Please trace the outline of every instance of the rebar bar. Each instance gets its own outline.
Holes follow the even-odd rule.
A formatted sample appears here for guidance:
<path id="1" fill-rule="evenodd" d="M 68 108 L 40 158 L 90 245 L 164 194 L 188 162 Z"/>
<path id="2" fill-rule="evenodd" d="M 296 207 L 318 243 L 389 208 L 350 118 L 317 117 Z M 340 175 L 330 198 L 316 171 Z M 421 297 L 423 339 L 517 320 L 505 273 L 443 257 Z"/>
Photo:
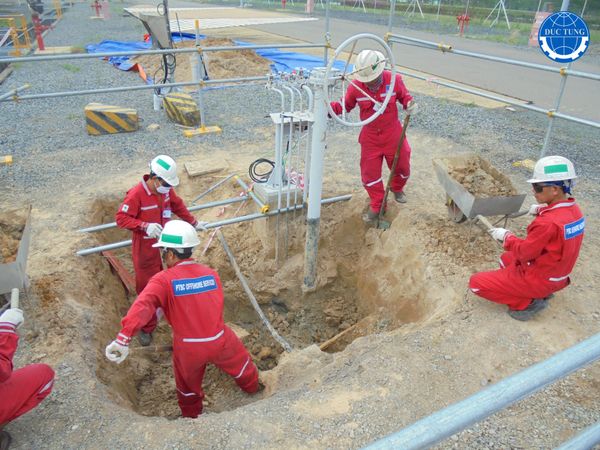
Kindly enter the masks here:
<path id="1" fill-rule="evenodd" d="M 233 173 L 228 176 L 222 180 L 221 180 L 200 194 L 195 198 L 191 202 L 194 203 L 200 199 L 213 191 L 226 182 L 234 176 L 235 176 L 235 173 Z"/>

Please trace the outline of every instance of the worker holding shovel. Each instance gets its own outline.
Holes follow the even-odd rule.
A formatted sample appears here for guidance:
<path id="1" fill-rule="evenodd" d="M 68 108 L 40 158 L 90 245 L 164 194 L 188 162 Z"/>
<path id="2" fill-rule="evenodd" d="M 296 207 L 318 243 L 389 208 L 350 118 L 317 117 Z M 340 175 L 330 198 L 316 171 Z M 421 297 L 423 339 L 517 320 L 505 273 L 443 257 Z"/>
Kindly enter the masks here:
<path id="1" fill-rule="evenodd" d="M 397 74 L 391 98 L 384 112 L 372 122 L 362 127 L 358 140 L 361 146 L 361 158 L 360 165 L 362 182 L 370 198 L 370 208 L 363 218 L 367 223 L 378 220 L 379 212 L 385 209 L 384 200 L 384 188 L 382 176 L 382 163 L 384 158 L 391 170 L 394 157 L 399 146 L 399 158 L 392 177 L 390 187 L 397 202 L 406 203 L 404 188 L 410 175 L 410 159 L 411 149 L 406 139 L 400 141 L 403 127 L 398 118 L 397 101 L 406 109 L 408 116 L 417 112 L 417 105 L 403 83 L 401 76 Z M 339 102 L 331 102 L 331 108 L 337 115 L 341 115 L 344 109 L 348 112 L 358 105 L 360 110 L 360 119 L 365 120 L 379 110 L 389 89 L 391 80 L 391 71 L 385 69 L 386 60 L 381 52 L 372 50 L 363 50 L 358 55 L 355 63 L 354 78 L 348 88 L 343 100 L 344 106 Z"/>
<path id="2" fill-rule="evenodd" d="M 196 231 L 192 225 L 179 220 L 173 220 L 166 224 L 157 243 L 152 246 L 160 249 L 167 269 L 152 277 L 143 291 L 137 298 L 122 321 L 122 328 L 113 342 L 106 347 L 106 356 L 111 362 L 122 363 L 128 355 L 131 338 L 155 315 L 157 309 L 161 307 L 173 333 L 173 366 L 179 404 L 183 417 L 196 418 L 202 411 L 203 390 L 202 383 L 206 365 L 212 363 L 231 376 L 242 390 L 251 394 L 257 392 L 259 387 L 258 371 L 243 343 L 223 321 L 223 294 L 220 278 L 215 271 L 191 259 L 193 248 L 200 243 Z"/>
<path id="3" fill-rule="evenodd" d="M 523 240 L 504 228 L 489 228 L 493 238 L 503 243 L 505 251 L 500 257 L 500 270 L 476 273 L 471 276 L 469 287 L 475 294 L 491 301 L 508 305 L 508 313 L 512 318 L 523 321 L 528 320 L 547 306 L 548 300 L 554 292 L 561 290 L 570 284 L 570 274 L 577 260 L 584 235 L 585 219 L 574 198 L 570 197 L 574 181 L 577 177 L 572 162 L 562 156 L 550 156 L 539 159 L 534 168 L 533 177 L 528 181 L 532 186 L 537 204 L 532 205 L 529 212 L 536 216 L 527 229 L 527 235 Z"/>
<path id="4" fill-rule="evenodd" d="M 182 200 L 175 192 L 173 188 L 179 184 L 176 162 L 167 155 L 159 155 L 150 162 L 150 174 L 144 175 L 142 181 L 128 191 L 116 214 L 116 222 L 118 226 L 132 231 L 132 257 L 136 280 L 136 293 L 141 293 L 151 277 L 162 270 L 162 264 L 159 250 L 153 247 L 164 226 L 174 214 L 199 229 L 203 226 L 192 216 Z M 140 343 L 145 346 L 150 345 L 152 338 L 152 333 L 157 325 L 157 317 L 150 317 L 148 323 L 140 330 L 139 337 Z"/>
<path id="5" fill-rule="evenodd" d="M 18 290 L 14 288 L 11 303 L 12 307 L 4 312 L 0 317 L 0 449 L 5 450 L 9 448 L 11 440 L 10 434 L 2 429 L 5 425 L 34 408 L 51 393 L 54 380 L 54 372 L 51 367 L 45 364 L 32 364 L 13 371 L 13 357 L 16 351 L 19 337 L 16 331 L 24 322 L 23 313 L 18 307 Z M 16 291 L 17 299 L 16 306 L 14 299 L 14 291 Z"/>

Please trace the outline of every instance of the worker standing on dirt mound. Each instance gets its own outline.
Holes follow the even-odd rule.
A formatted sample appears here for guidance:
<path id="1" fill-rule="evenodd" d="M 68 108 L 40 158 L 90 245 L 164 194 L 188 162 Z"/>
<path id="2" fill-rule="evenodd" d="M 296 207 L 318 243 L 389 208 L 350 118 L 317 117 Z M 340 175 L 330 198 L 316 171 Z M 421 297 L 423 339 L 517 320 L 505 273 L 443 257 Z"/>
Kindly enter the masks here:
<path id="1" fill-rule="evenodd" d="M 535 198 L 538 203 L 531 206 L 529 212 L 536 217 L 527 229 L 526 239 L 519 238 L 505 228 L 493 228 L 489 231 L 493 237 L 502 243 L 506 252 L 501 255 L 500 261 L 501 269 L 495 271 L 475 273 L 470 279 L 469 287 L 476 295 L 495 302 L 508 305 L 510 316 L 518 320 L 526 321 L 545 308 L 552 293 L 561 290 L 571 283 L 569 276 L 577 260 L 584 235 L 585 220 L 581 211 L 574 199 L 570 196 L 576 175 L 572 162 L 562 156 L 551 156 L 540 159 L 535 165 L 532 179 L 527 181 L 532 184 Z"/>
<path id="2" fill-rule="evenodd" d="M 362 182 L 370 198 L 370 208 L 363 218 L 368 222 L 377 220 L 385 194 L 382 176 L 382 164 L 384 157 L 390 170 L 401 137 L 402 125 L 398 118 L 397 102 L 402 105 L 409 115 L 413 115 L 417 110 L 417 105 L 404 84 L 400 75 L 396 74 L 394 90 L 384 112 L 372 122 L 362 127 L 358 140 L 361 146 L 361 156 L 360 165 Z M 358 104 L 360 111 L 360 120 L 366 120 L 380 108 L 391 83 L 391 71 L 385 69 L 386 60 L 381 52 L 372 50 L 363 50 L 358 54 L 355 65 L 355 78 L 348 87 L 344 99 L 345 108 L 348 113 Z M 397 203 L 406 203 L 404 189 L 410 174 L 410 159 L 411 149 L 406 138 L 402 144 L 399 159 L 390 185 Z M 341 102 L 332 102 L 331 107 L 337 115 L 342 114 L 343 108 Z"/>
<path id="3" fill-rule="evenodd" d="M 45 364 L 32 364 L 13 371 L 13 357 L 18 345 L 18 337 L 16 330 L 24 322 L 22 309 L 12 308 L 4 312 L 0 317 L 0 449 L 4 450 L 8 449 L 11 441 L 11 436 L 3 429 L 5 425 L 37 406 L 52 390 L 54 378 L 54 372 L 51 367 Z"/>
<path id="4" fill-rule="evenodd" d="M 259 386 L 257 369 L 244 345 L 231 329 L 225 325 L 223 318 L 223 305 L 224 301 L 221 282 L 217 273 L 208 267 L 197 263 L 191 259 L 193 248 L 200 243 L 194 226 L 179 220 L 173 220 L 165 225 L 159 240 L 153 247 L 161 248 L 162 256 L 168 268 L 152 277 L 143 291 L 137 298 L 122 321 L 122 328 L 113 342 L 106 347 L 106 357 L 113 362 L 121 363 L 128 356 L 130 339 L 155 315 L 157 309 L 161 308 L 173 331 L 173 362 L 178 400 L 183 417 L 196 418 L 202 411 L 203 390 L 202 383 L 207 363 L 212 363 L 234 378 L 239 387 L 247 393 L 256 393 Z"/>
<path id="5" fill-rule="evenodd" d="M 150 162 L 150 173 L 143 176 L 142 181 L 128 191 L 124 200 L 120 206 L 116 215 L 116 220 L 118 227 L 132 230 L 132 257 L 136 280 L 136 293 L 141 293 L 151 277 L 162 270 L 162 264 L 159 250 L 153 247 L 162 230 L 163 226 L 171 219 L 174 214 L 200 230 L 201 224 L 190 213 L 181 198 L 177 196 L 173 188 L 179 184 L 176 162 L 170 157 L 165 155 L 159 155 Z M 157 324 L 157 317 L 153 315 L 141 330 L 139 336 L 140 343 L 145 346 L 150 345 L 152 338 L 152 334 Z"/>

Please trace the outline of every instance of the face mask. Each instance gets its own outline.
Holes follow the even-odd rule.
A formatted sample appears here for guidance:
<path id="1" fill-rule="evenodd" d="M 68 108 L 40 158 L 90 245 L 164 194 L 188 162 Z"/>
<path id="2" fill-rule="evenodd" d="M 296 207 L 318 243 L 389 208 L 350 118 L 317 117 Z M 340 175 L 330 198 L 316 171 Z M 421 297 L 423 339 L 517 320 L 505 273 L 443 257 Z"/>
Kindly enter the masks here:
<path id="1" fill-rule="evenodd" d="M 167 187 L 160 185 L 156 188 L 157 190 L 157 192 L 161 194 L 165 194 L 169 193 L 169 192 L 171 188 L 169 187 Z"/>

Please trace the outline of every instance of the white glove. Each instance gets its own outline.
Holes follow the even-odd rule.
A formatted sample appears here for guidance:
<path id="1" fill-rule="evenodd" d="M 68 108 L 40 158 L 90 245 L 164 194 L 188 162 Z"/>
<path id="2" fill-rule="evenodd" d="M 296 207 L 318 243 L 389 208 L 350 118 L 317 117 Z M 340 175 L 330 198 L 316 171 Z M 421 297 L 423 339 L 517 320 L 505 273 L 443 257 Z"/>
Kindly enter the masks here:
<path id="1" fill-rule="evenodd" d="M 15 308 L 7 309 L 0 317 L 0 323 L 4 322 L 5 323 L 9 323 L 15 326 L 15 328 L 19 328 L 24 321 L 23 312 L 21 309 Z"/>
<path id="2" fill-rule="evenodd" d="M 158 239 L 163 229 L 161 225 L 157 223 L 149 223 L 146 227 L 146 235 L 149 237 Z"/>
<path id="3" fill-rule="evenodd" d="M 408 115 L 413 115 L 417 113 L 418 111 L 418 104 L 413 100 L 411 100 L 407 105 L 406 111 Z"/>
<path id="4" fill-rule="evenodd" d="M 537 215 L 542 207 L 546 207 L 548 205 L 544 203 L 541 204 L 532 204 L 529 209 L 528 214 L 533 215 Z"/>
<path id="5" fill-rule="evenodd" d="M 107 359 L 118 364 L 122 363 L 127 357 L 129 352 L 129 347 L 125 345 L 120 344 L 115 340 L 108 345 L 105 350 L 105 354 Z"/>
<path id="6" fill-rule="evenodd" d="M 506 237 L 510 232 L 509 230 L 502 228 L 492 228 L 488 231 L 494 239 L 499 241 L 503 243 Z"/>
<path id="7" fill-rule="evenodd" d="M 206 224 L 207 226 L 208 222 L 198 221 L 197 222 L 195 226 L 195 229 L 198 231 L 207 231 L 206 228 Z"/>

